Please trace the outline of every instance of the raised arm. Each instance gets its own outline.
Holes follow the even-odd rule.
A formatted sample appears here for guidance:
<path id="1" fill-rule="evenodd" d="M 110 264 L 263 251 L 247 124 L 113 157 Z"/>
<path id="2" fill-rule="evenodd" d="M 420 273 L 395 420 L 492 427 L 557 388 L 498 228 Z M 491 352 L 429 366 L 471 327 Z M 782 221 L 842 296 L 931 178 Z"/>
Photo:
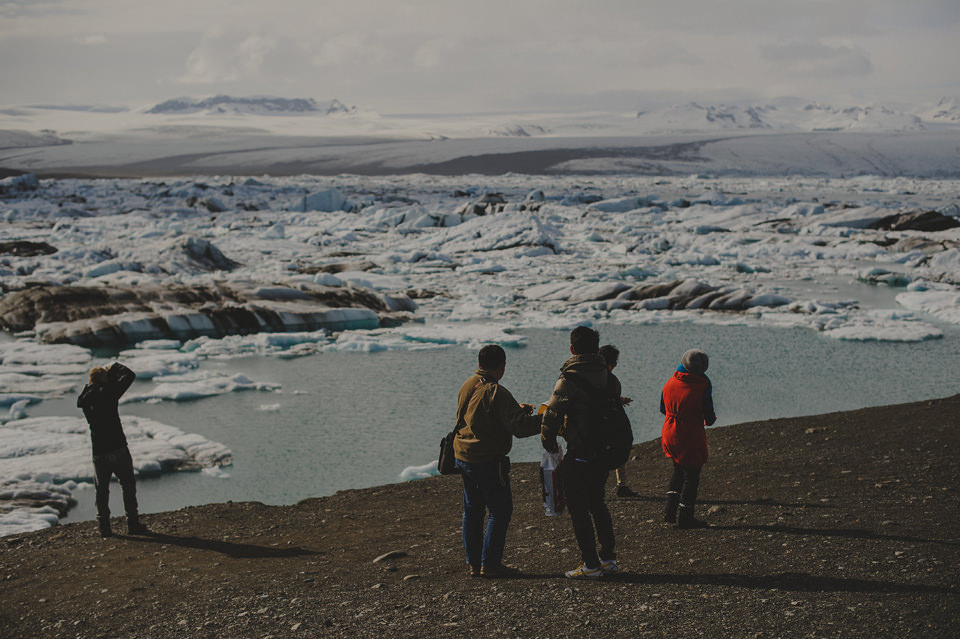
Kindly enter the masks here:
<path id="1" fill-rule="evenodd" d="M 132 370 L 116 361 L 109 368 L 107 372 L 110 383 L 110 391 L 112 395 L 118 399 L 125 393 L 132 384 L 136 377 L 135 373 Z"/>

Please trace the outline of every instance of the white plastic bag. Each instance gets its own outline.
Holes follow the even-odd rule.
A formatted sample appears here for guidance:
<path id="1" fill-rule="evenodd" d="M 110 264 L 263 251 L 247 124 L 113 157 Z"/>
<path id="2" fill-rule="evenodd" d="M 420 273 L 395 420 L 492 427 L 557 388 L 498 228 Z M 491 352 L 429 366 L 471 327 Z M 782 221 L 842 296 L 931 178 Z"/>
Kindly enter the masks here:
<path id="1" fill-rule="evenodd" d="M 563 458 L 563 449 L 559 445 L 556 453 L 544 452 L 542 457 L 541 468 L 541 480 L 545 514 L 552 517 L 560 516 L 564 511 L 566 503 L 561 479 L 559 473 L 559 468 Z"/>

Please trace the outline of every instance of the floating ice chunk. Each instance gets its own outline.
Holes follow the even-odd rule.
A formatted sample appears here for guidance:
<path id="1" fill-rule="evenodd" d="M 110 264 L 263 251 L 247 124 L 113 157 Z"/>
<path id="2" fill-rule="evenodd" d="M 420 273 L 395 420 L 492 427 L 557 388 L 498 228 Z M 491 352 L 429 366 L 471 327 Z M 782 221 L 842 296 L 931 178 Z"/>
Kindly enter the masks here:
<path id="1" fill-rule="evenodd" d="M 788 298 L 780 295 L 772 294 L 762 294 L 751 298 L 745 306 L 749 308 L 760 307 L 774 307 L 786 305 L 792 301 Z"/>
<path id="2" fill-rule="evenodd" d="M 623 291 L 632 287 L 622 281 L 614 281 L 612 282 L 602 282 L 578 284 L 571 282 L 567 282 L 567 300 L 571 303 L 579 303 L 587 301 L 602 300 L 613 298 Z"/>
<path id="3" fill-rule="evenodd" d="M 878 267 L 862 270 L 857 277 L 858 280 L 872 284 L 883 284 L 893 287 L 905 287 L 911 282 L 911 276 L 900 273 L 897 273 Z"/>
<path id="4" fill-rule="evenodd" d="M 43 344 L 27 340 L 19 340 L 10 342 L 0 342 L 0 361 L 5 366 L 16 364 L 27 364 L 41 367 L 71 365 L 83 366 L 90 362 L 92 355 L 87 349 L 77 346 L 65 344 Z"/>
<path id="5" fill-rule="evenodd" d="M 389 346 L 387 341 L 379 338 L 377 336 L 357 331 L 352 331 L 339 334 L 334 342 L 326 346 L 325 350 L 365 352 L 370 353 L 388 350 Z M 398 344 L 403 347 L 404 345 L 401 339 Z M 398 342 L 394 340 L 393 345 L 397 346 Z"/>
<path id="6" fill-rule="evenodd" d="M 304 196 L 301 201 L 298 210 L 305 212 L 311 211 L 324 212 L 345 211 L 351 208 L 341 191 L 335 188 L 330 188 Z"/>
<path id="7" fill-rule="evenodd" d="M 929 260 L 928 267 L 932 271 L 944 274 L 951 281 L 960 284 L 960 249 L 954 248 L 942 252 L 936 255 Z"/>
<path id="8" fill-rule="evenodd" d="M 75 388 L 83 380 L 55 375 L 30 375 L 19 373 L 0 373 L 0 394 L 22 393 L 44 395 L 56 395 L 68 393 Z"/>
<path id="9" fill-rule="evenodd" d="M 643 208 L 656 206 L 663 207 L 663 204 L 651 198 L 634 196 L 603 200 L 591 204 L 586 208 L 590 211 L 609 213 L 624 213 Z"/>
<path id="10" fill-rule="evenodd" d="M 891 324 L 887 325 L 867 323 L 847 325 L 824 331 L 826 336 L 836 339 L 853 341 L 917 342 L 944 337 L 942 331 L 932 326 L 920 323 L 909 322 L 895 325 Z"/>
<path id="11" fill-rule="evenodd" d="M 548 247 L 555 252 L 559 250 L 558 231 L 552 224 L 542 221 L 538 215 L 525 212 L 507 212 L 495 215 L 477 217 L 453 228 L 440 230 L 430 239 L 433 243 L 432 248 L 448 253 L 473 253 L 479 251 L 495 251 L 520 247 L 539 246 Z"/>
<path id="12" fill-rule="evenodd" d="M 277 403 L 272 404 L 261 404 L 258 409 L 262 412 L 279 412 L 281 404 Z"/>
<path id="13" fill-rule="evenodd" d="M 692 266 L 712 266 L 719 265 L 720 261 L 715 256 L 694 252 L 671 252 L 667 258 L 667 263 L 673 266 L 687 265 Z"/>
<path id="14" fill-rule="evenodd" d="M 20 393 L 0 393 L 0 408 L 12 407 L 12 406 L 21 402 L 34 403 L 41 401 L 41 397 L 37 395 L 24 394 Z"/>
<path id="15" fill-rule="evenodd" d="M 242 374 L 236 374 L 228 377 L 216 377 L 186 381 L 176 381 L 184 377 L 157 378 L 155 387 L 151 391 L 124 395 L 121 403 L 140 402 L 154 400 L 187 401 L 200 398 L 247 390 L 264 390 L 271 391 L 279 388 L 279 384 L 256 382 Z"/>
<path id="16" fill-rule="evenodd" d="M 391 291 L 404 290 L 409 288 L 409 282 L 402 277 L 386 275 L 364 271 L 343 271 L 337 275 L 342 281 L 351 283 L 357 286 L 370 289 Z"/>
<path id="17" fill-rule="evenodd" d="M 285 226 L 282 224 L 272 224 L 263 237 L 266 239 L 284 239 L 286 234 L 285 231 Z"/>
<path id="18" fill-rule="evenodd" d="M 114 259 L 105 261 L 93 267 L 86 270 L 82 275 L 86 278 L 97 278 L 122 271 L 132 271 L 137 272 L 143 270 L 143 265 L 138 262 L 121 259 Z"/>
<path id="19" fill-rule="evenodd" d="M 403 469 L 400 474 L 400 481 L 408 481 L 426 478 L 432 476 L 439 475 L 436 462 L 432 462 L 421 466 L 411 466 Z"/>
<path id="20" fill-rule="evenodd" d="M 509 348 L 519 348 L 525 346 L 528 340 L 525 336 L 512 334 L 500 326 L 470 323 L 462 325 L 450 324 L 434 324 L 428 327 L 424 326 L 405 326 L 395 330 L 410 340 L 417 342 L 432 344 L 454 344 L 465 345 L 472 349 L 477 349 L 487 344 L 497 344 Z"/>
<path id="21" fill-rule="evenodd" d="M 135 348 L 141 350 L 178 350 L 183 344 L 178 340 L 146 340 L 136 344 Z"/>
<path id="22" fill-rule="evenodd" d="M 0 423 L 10 421 L 22 419 L 26 417 L 27 415 L 26 409 L 31 402 L 29 399 L 21 399 L 13 403 L 10 407 L 7 417 L 0 417 Z"/>
<path id="23" fill-rule="evenodd" d="M 897 303 L 907 309 L 928 313 L 939 320 L 956 324 L 960 324 L 960 291 L 954 290 L 930 290 L 926 291 L 907 292 L 898 294 L 896 298 Z"/>
<path id="24" fill-rule="evenodd" d="M 34 191 L 38 189 L 40 185 L 39 181 L 36 175 L 27 173 L 22 175 L 13 176 L 0 179 L 0 193 L 5 194 L 13 194 L 19 192 L 25 192 Z"/>
<path id="25" fill-rule="evenodd" d="M 239 335 L 228 336 L 218 339 L 203 337 L 188 341 L 183 347 L 184 351 L 192 353 L 199 357 L 216 358 L 225 358 L 258 355 L 281 354 L 302 345 L 307 345 L 325 342 L 329 339 L 329 332 L 325 330 L 317 331 L 280 333 L 261 333 L 243 336 Z"/>
<path id="26" fill-rule="evenodd" d="M 138 379 L 147 380 L 158 377 L 183 374 L 199 367 L 200 359 L 196 354 L 173 351 L 133 349 L 121 352 L 125 365 L 135 371 Z"/>
<path id="27" fill-rule="evenodd" d="M 317 274 L 316 274 L 313 280 L 314 283 L 326 286 L 337 287 L 344 285 L 344 281 L 330 273 L 322 272 Z"/>
<path id="28" fill-rule="evenodd" d="M 203 474 L 214 478 L 221 479 L 229 479 L 231 475 L 227 472 L 223 470 L 222 466 L 213 466 L 211 467 L 206 467 L 202 469 Z"/>

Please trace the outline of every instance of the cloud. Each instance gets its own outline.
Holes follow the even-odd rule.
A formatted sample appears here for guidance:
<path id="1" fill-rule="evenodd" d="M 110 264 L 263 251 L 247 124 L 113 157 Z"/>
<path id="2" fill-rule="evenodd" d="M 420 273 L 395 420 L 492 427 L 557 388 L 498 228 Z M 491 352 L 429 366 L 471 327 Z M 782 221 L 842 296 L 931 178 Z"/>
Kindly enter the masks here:
<path id="1" fill-rule="evenodd" d="M 765 60 L 782 72 L 796 76 L 813 76 L 826 77 L 849 76 L 862 76 L 871 74 L 874 69 L 870 59 L 863 51 L 856 47 L 844 46 L 830 46 L 818 43 L 802 43 L 798 42 L 780 45 L 767 45 L 759 47 Z"/>
<path id="2" fill-rule="evenodd" d="M 78 37 L 73 40 L 76 43 L 85 46 L 95 46 L 102 45 L 107 43 L 107 38 L 102 35 L 88 35 Z"/>
<path id="3" fill-rule="evenodd" d="M 191 51 L 185 62 L 186 70 L 176 81 L 180 83 L 193 85 L 223 83 L 234 83 L 246 80 L 255 80 L 259 75 L 265 60 L 275 46 L 272 38 L 256 34 L 225 34 L 215 31 L 204 37 L 199 45 Z"/>

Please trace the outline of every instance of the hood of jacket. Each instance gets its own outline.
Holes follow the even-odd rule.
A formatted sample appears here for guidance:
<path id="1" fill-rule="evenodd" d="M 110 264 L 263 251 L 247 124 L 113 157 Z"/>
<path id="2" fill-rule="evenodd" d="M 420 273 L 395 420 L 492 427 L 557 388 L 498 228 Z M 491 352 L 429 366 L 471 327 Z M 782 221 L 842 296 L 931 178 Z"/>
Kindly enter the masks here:
<path id="1" fill-rule="evenodd" d="M 561 370 L 563 374 L 570 373 L 575 374 L 592 386 L 599 388 L 605 388 L 607 383 L 608 369 L 605 360 L 598 354 L 587 354 L 585 355 L 575 355 L 571 357 L 562 365 Z"/>

